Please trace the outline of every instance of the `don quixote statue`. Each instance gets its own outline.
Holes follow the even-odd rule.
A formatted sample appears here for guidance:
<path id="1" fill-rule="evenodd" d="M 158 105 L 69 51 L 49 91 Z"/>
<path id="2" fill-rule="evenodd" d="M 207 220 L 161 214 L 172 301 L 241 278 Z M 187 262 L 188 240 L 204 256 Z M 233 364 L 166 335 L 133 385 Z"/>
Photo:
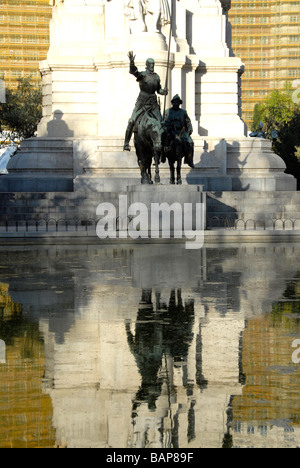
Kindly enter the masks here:
<path id="1" fill-rule="evenodd" d="M 138 162 L 141 172 L 142 184 L 152 184 L 151 167 L 153 157 L 155 164 L 155 182 L 160 183 L 159 167 L 162 150 L 163 121 L 156 94 L 165 95 L 169 94 L 167 89 L 162 89 L 159 75 L 154 72 L 155 64 L 154 59 L 150 58 L 146 61 L 146 70 L 141 72 L 136 68 L 134 52 L 129 52 L 128 56 L 130 61 L 130 73 L 135 76 L 140 88 L 140 92 L 126 130 L 124 146 L 124 151 L 130 151 L 130 140 L 134 131 L 134 141 Z"/>

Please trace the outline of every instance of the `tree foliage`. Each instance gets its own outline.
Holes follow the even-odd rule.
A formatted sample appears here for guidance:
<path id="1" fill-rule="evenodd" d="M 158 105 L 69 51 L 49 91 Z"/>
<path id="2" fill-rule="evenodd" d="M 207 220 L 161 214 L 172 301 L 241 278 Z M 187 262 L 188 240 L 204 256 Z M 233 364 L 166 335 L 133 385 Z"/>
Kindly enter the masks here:
<path id="1" fill-rule="evenodd" d="M 261 120 L 264 124 L 264 130 L 268 138 L 272 139 L 271 130 L 277 130 L 278 134 L 278 138 L 273 140 L 273 150 L 284 160 L 287 167 L 286 172 L 293 175 L 298 179 L 298 185 L 300 181 L 300 109 L 298 104 L 293 102 L 292 96 L 294 91 L 288 82 L 283 91 L 277 90 L 272 91 L 269 97 L 264 101 L 256 105 L 254 110 L 252 131 L 256 131 Z"/>
<path id="2" fill-rule="evenodd" d="M 20 78 L 18 86 L 16 90 L 6 90 L 6 104 L 1 104 L 0 127 L 4 126 L 11 131 L 17 133 L 20 138 L 24 139 L 32 137 L 36 131 L 38 124 L 42 117 L 42 92 L 41 87 L 36 88 L 36 86 L 31 83 L 31 77 L 27 77 L 25 78 Z"/>
<path id="3" fill-rule="evenodd" d="M 279 133 L 279 137 L 273 144 L 275 152 L 282 157 L 285 162 L 287 166 L 287 172 L 294 175 L 300 182 L 300 110 L 298 109 L 294 114 L 290 121 L 283 125 Z"/>

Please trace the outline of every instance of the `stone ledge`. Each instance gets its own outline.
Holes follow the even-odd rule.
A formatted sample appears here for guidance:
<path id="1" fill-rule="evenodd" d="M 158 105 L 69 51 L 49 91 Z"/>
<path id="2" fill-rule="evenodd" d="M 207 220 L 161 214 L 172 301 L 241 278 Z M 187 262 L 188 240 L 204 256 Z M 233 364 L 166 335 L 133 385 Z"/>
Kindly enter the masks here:
<path id="1" fill-rule="evenodd" d="M 30 232 L 26 233 L 22 232 L 18 233 L 0 233 L 0 245 L 24 243 L 45 243 L 49 244 L 54 243 L 82 244 L 83 241 L 88 240 L 90 243 L 102 245 L 124 245 L 129 244 L 133 245 L 148 244 L 182 244 L 186 242 L 186 238 L 180 239 L 139 239 L 135 240 L 131 239 L 115 239 L 101 240 L 96 236 L 94 231 L 87 231 L 85 232 L 62 232 L 44 233 Z M 204 245 L 234 244 L 238 243 L 296 243 L 300 242 L 300 230 L 294 231 L 270 230 L 266 231 L 250 230 L 235 231 L 231 230 L 218 229 L 218 230 L 205 231 L 205 240 Z"/>

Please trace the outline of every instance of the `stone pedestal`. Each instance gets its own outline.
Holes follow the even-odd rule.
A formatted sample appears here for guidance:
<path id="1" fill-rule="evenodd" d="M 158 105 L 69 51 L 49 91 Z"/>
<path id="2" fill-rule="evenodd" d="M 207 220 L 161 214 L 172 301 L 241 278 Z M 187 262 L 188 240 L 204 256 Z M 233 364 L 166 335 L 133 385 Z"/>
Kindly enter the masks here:
<path id="1" fill-rule="evenodd" d="M 148 216 L 148 224 L 151 237 L 155 236 L 165 238 L 172 236 L 183 239 L 185 235 L 189 236 L 191 231 L 203 232 L 206 228 L 206 194 L 203 190 L 203 186 L 195 186 L 191 187 L 183 186 L 143 186 L 129 186 L 127 190 L 128 206 L 133 206 L 142 212 L 146 207 L 146 216 Z"/>
<path id="2" fill-rule="evenodd" d="M 73 140 L 69 139 L 55 138 L 56 139 L 46 138 L 44 139 L 32 138 L 22 142 L 21 148 L 9 162 L 7 166 L 9 174 L 4 177 L 0 177 L 0 192 L 68 192 L 73 191 L 74 163 L 73 158 Z"/>
<path id="3" fill-rule="evenodd" d="M 271 141 L 258 138 L 240 138 L 238 139 L 228 139 L 219 141 L 211 139 L 206 140 L 211 144 L 204 148 L 203 152 L 200 156 L 200 162 L 196 161 L 196 169 L 189 172 L 186 176 L 186 180 L 188 184 L 202 184 L 207 191 L 251 191 L 268 192 L 297 191 L 297 180 L 291 175 L 285 174 L 286 166 L 283 160 L 271 150 Z"/>
<path id="4" fill-rule="evenodd" d="M 126 13 L 123 0 L 66 0 L 54 4 L 50 32 L 50 47 L 47 59 L 40 64 L 43 81 L 43 117 L 38 129 L 38 138 L 22 143 L 21 151 L 12 158 L 8 166 L 9 175 L 0 177 L 0 190 L 30 191 L 50 190 L 108 192 L 126 191 L 128 185 L 140 185 L 140 173 L 134 149 L 131 153 L 122 151 L 125 131 L 139 92 L 139 85 L 129 71 L 128 50 L 135 52 L 137 69 L 144 70 L 147 57 L 155 58 L 155 71 L 160 75 L 162 87 L 167 85 L 169 94 L 166 100 L 159 95 L 161 110 L 168 108 L 172 97 L 179 93 L 192 122 L 194 131 L 192 137 L 195 143 L 195 170 L 184 165 L 182 172 L 184 185 L 204 185 L 205 190 L 226 191 L 237 190 L 295 190 L 296 180 L 285 174 L 285 166 L 282 160 L 270 151 L 270 142 L 246 138 L 247 130 L 241 116 L 241 93 L 240 78 L 244 68 L 241 60 L 233 56 L 227 12 L 231 2 L 226 0 L 169 0 L 169 6 L 173 8 L 170 55 L 168 51 L 170 24 L 158 25 L 157 32 L 135 28 Z M 169 180 L 169 168 L 166 164 L 160 167 L 162 183 L 166 185 Z"/>
<path id="5" fill-rule="evenodd" d="M 182 168 L 183 186 L 203 185 L 205 191 L 283 191 L 295 191 L 298 183 L 294 177 L 285 173 L 286 166 L 283 160 L 271 150 L 271 142 L 258 138 L 223 139 L 213 138 L 194 138 L 195 146 L 195 155 L 194 159 L 195 169 L 191 169 L 185 164 Z M 122 152 L 123 139 L 115 140 L 115 146 L 111 145 L 111 140 L 108 138 L 94 143 L 94 148 L 90 147 L 90 152 L 83 150 L 83 142 L 80 141 L 78 154 L 82 151 L 87 157 L 77 163 L 79 170 L 83 166 L 83 173 L 75 172 L 74 187 L 76 191 L 120 192 L 125 191 L 129 185 L 140 185 L 141 180 L 139 168 L 137 164 L 135 152 Z M 170 173 L 168 163 L 160 165 L 161 184 L 169 186 Z M 175 186 L 175 190 L 181 188 Z"/>
<path id="6" fill-rule="evenodd" d="M 164 186 L 160 185 L 154 186 L 149 186 L 141 185 L 137 186 L 129 186 L 127 190 L 128 200 L 128 204 L 141 203 L 145 204 L 150 210 L 152 203 L 166 203 L 170 205 L 174 203 L 179 203 L 183 207 L 185 203 L 189 203 L 193 204 L 200 203 L 205 203 L 206 198 L 206 194 L 203 190 L 203 186 L 195 186 L 191 187 L 181 186 Z"/>
<path id="7" fill-rule="evenodd" d="M 43 115 L 38 131 L 40 137 L 110 137 L 114 139 L 123 136 L 139 90 L 138 85 L 129 73 L 128 51 L 133 50 L 136 56 L 136 64 L 140 70 L 144 70 L 146 58 L 153 57 L 156 62 L 156 71 L 160 76 L 164 88 L 168 65 L 170 70 L 168 82 L 169 95 L 166 102 L 167 107 L 173 95 L 179 93 L 194 125 L 195 135 L 219 137 L 219 129 L 222 124 L 223 137 L 245 136 L 245 127 L 240 117 L 240 89 L 239 76 L 243 69 L 240 59 L 230 57 L 227 33 L 227 18 L 219 0 L 207 1 L 186 0 L 185 4 L 172 0 L 168 2 L 173 8 L 170 60 L 168 64 L 168 52 L 170 25 L 166 24 L 155 32 L 142 32 L 141 28 L 134 28 L 138 21 L 129 21 L 124 9 L 123 0 L 115 0 L 105 3 L 101 0 L 67 0 L 54 6 L 50 30 L 50 47 L 47 59 L 41 65 L 44 98 Z M 164 98 L 161 98 L 161 108 L 164 109 Z"/>
<path id="8" fill-rule="evenodd" d="M 50 48 L 46 60 L 40 63 L 40 68 L 43 79 L 43 117 L 38 129 L 38 136 L 43 137 L 54 137 L 93 136 L 98 134 L 98 82 L 97 71 L 95 67 L 94 58 L 102 48 L 104 37 L 104 14 L 105 8 L 102 1 L 90 0 L 85 1 L 75 0 L 64 0 L 53 7 L 53 15 L 50 25 Z"/>
<path id="9" fill-rule="evenodd" d="M 241 95 L 239 83 L 240 77 L 244 71 L 244 67 L 240 59 L 232 57 L 226 58 L 209 58 L 201 60 L 196 73 L 196 116 L 199 121 L 199 131 L 200 135 L 214 137 L 220 136 L 220 128 L 223 137 L 228 138 L 236 137 L 241 138 L 245 136 L 247 132 L 247 128 L 241 117 Z"/>
<path id="10" fill-rule="evenodd" d="M 283 160 L 271 150 L 272 145 L 270 141 L 258 138 L 246 138 L 238 140 L 228 140 L 227 149 L 227 175 L 232 179 L 232 191 L 242 191 L 253 190 L 270 192 L 271 191 L 292 191 L 297 190 L 297 181 L 293 176 L 285 173 L 286 166 Z"/>
<path id="11" fill-rule="evenodd" d="M 9 174 L 0 176 L 0 192 L 46 192 L 71 191 L 89 193 L 126 192 L 128 185 L 140 186 L 141 180 L 140 170 L 138 166 L 135 151 L 129 153 L 122 151 L 123 138 L 112 140 L 108 137 L 100 139 L 96 138 L 69 139 L 34 138 L 22 142 L 21 149 L 10 161 L 8 165 Z M 224 139 L 195 137 L 195 169 L 191 169 L 185 164 L 182 168 L 183 186 L 203 185 L 205 191 L 257 191 L 261 192 L 282 191 L 295 191 L 298 183 L 294 177 L 285 173 L 286 166 L 283 160 L 271 151 L 271 142 L 257 138 Z M 160 165 L 161 185 L 169 187 L 170 173 L 168 163 Z M 173 190 L 181 190 L 177 185 Z"/>

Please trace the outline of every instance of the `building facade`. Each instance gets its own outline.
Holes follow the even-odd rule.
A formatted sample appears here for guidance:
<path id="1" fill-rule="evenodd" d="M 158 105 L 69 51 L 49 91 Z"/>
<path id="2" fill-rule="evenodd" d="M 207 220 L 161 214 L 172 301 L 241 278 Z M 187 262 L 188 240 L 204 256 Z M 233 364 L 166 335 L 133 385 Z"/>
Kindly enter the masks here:
<path id="1" fill-rule="evenodd" d="M 5 83 L 8 88 L 16 88 L 18 84 L 18 78 L 31 75 L 34 82 L 40 82 L 39 62 L 46 57 L 49 46 L 49 22 L 52 15 L 52 9 L 47 0 L 0 0 L 0 79 L 4 79 Z"/>
<path id="2" fill-rule="evenodd" d="M 300 78 L 300 0 L 233 0 L 229 16 L 232 27 L 232 43 L 234 54 L 242 59 L 246 70 L 242 78 L 243 104 L 243 117 L 247 124 L 251 125 L 254 107 L 256 103 L 266 98 L 273 89 L 283 89 L 287 81 L 297 87 L 296 80 Z"/>

